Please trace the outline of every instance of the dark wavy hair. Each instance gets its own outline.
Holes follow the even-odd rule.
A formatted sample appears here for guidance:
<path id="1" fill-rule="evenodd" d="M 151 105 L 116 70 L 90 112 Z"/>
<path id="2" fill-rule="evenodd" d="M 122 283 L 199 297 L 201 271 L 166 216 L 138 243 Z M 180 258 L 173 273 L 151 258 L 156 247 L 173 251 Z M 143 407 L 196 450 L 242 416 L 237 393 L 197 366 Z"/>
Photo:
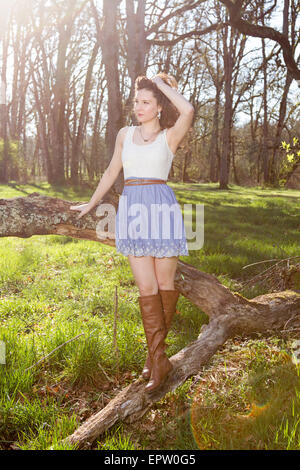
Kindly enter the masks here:
<path id="1" fill-rule="evenodd" d="M 173 104 L 166 96 L 157 86 L 153 81 L 149 79 L 145 76 L 141 75 L 136 78 L 135 83 L 135 93 L 142 89 L 146 89 L 152 91 L 153 95 L 157 100 L 158 105 L 162 106 L 161 115 L 159 122 L 162 129 L 168 128 L 173 126 L 179 117 L 179 113 L 177 109 Z M 178 87 L 177 82 L 174 77 L 170 76 L 165 73 L 161 72 L 156 75 L 162 79 L 166 84 L 173 88 L 177 89 Z"/>

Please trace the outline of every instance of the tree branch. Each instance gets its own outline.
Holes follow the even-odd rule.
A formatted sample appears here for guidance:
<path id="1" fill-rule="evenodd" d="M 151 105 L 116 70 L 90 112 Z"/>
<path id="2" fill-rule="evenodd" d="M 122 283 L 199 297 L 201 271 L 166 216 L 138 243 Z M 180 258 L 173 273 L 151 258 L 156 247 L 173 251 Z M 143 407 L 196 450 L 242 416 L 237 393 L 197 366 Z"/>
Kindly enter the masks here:
<path id="1" fill-rule="evenodd" d="M 226 23 L 216 23 L 202 30 L 193 30 L 181 35 L 179 35 L 174 39 L 168 40 L 164 40 L 148 39 L 146 43 L 154 45 L 166 46 L 173 45 L 187 38 L 193 38 L 202 36 L 211 32 L 212 31 L 222 28 L 225 24 Z M 157 32 L 160 33 L 160 31 Z"/>
<path id="2" fill-rule="evenodd" d="M 241 2 L 237 3 L 230 0 L 219 0 L 228 10 L 230 17 L 230 23 L 243 34 L 254 37 L 267 38 L 277 42 L 281 47 L 286 66 L 292 77 L 299 82 L 300 80 L 300 71 L 293 55 L 293 49 L 289 41 L 287 36 L 272 28 L 267 26 L 261 26 L 252 24 L 246 21 L 241 18 Z"/>

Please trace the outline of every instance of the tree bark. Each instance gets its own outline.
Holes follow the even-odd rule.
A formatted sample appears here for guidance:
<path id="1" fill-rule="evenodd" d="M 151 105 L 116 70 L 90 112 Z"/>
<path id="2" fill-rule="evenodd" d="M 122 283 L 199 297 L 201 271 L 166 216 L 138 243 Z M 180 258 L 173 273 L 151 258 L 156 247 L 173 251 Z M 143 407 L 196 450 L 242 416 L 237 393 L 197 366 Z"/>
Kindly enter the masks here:
<path id="1" fill-rule="evenodd" d="M 224 73 L 221 73 L 220 59 L 219 54 L 215 51 L 215 67 L 212 66 L 207 55 L 205 55 L 205 62 L 215 88 L 214 110 L 212 122 L 212 127 L 209 150 L 209 177 L 211 182 L 219 182 L 220 166 L 219 139 L 219 122 L 221 94 L 224 81 Z M 219 31 L 216 31 L 215 49 L 218 51 L 220 47 L 220 35 Z M 216 5 L 219 20 L 221 21 L 219 10 L 219 5 Z"/>
<path id="2" fill-rule="evenodd" d="M 270 180 L 271 184 L 276 184 L 278 181 L 278 174 L 276 165 L 277 161 L 277 156 L 279 148 L 280 148 L 282 132 L 285 124 L 285 120 L 287 107 L 288 93 L 292 82 L 292 78 L 289 74 L 289 72 L 287 72 L 285 83 L 280 103 L 279 115 L 276 127 L 276 131 L 274 139 L 273 147 L 273 151 L 270 159 L 269 166 L 269 172 Z"/>
<path id="3" fill-rule="evenodd" d="M 118 69 L 120 60 L 119 55 L 120 41 L 117 27 L 117 23 L 120 0 L 103 0 L 103 24 L 101 38 L 101 44 L 103 61 L 105 68 L 105 72 L 107 83 L 108 104 L 107 107 L 107 124 L 105 137 L 108 155 L 112 158 L 114 151 L 116 137 L 119 130 L 123 126 L 122 105 L 122 100 L 120 91 L 119 74 Z M 122 179 L 120 175 L 114 184 L 114 188 L 120 192 L 122 188 Z"/>
<path id="4" fill-rule="evenodd" d="M 8 122 L 8 106 L 6 101 L 7 89 L 7 70 L 8 52 L 9 32 L 6 32 L 4 25 L 4 20 L 2 19 L 3 24 L 0 23 L 0 40 L 2 44 L 2 61 L 1 65 L 0 86 L 0 138 L 3 138 L 3 153 L 2 162 L 0 159 L 0 183 L 6 183 L 10 180 L 9 167 L 9 147 Z"/>
<path id="5" fill-rule="evenodd" d="M 231 137 L 232 117 L 232 85 L 233 63 L 233 56 L 232 45 L 233 41 L 232 32 L 231 30 L 228 36 L 228 27 L 225 26 L 223 34 L 224 71 L 225 97 L 223 130 L 222 137 L 222 150 L 220 162 L 220 189 L 228 189 L 229 176 L 230 158 Z M 229 44 L 226 43 L 228 39 Z"/>
<path id="6" fill-rule="evenodd" d="M 71 179 L 72 183 L 76 185 L 79 181 L 78 177 L 79 175 L 79 157 L 82 151 L 82 147 L 86 129 L 88 118 L 89 108 L 89 104 L 92 86 L 91 84 L 92 80 L 92 75 L 96 59 L 100 45 L 99 41 L 97 41 L 94 46 L 87 72 L 85 80 L 85 84 L 84 91 L 83 100 L 78 126 L 77 135 L 75 136 L 72 148 L 71 163 Z M 74 121 L 74 125 L 76 124 Z M 75 102 L 75 96 L 74 99 Z"/>
<path id="7" fill-rule="evenodd" d="M 267 68 L 268 66 L 266 58 L 265 47 L 265 41 L 266 40 L 262 39 L 262 47 L 263 61 L 262 65 L 263 75 L 263 126 L 262 149 L 262 155 L 263 171 L 264 183 L 269 183 L 269 158 L 268 137 L 269 133 L 268 118 L 268 105 L 267 101 L 268 97 L 267 95 L 268 89 L 268 85 Z"/>
<path id="8" fill-rule="evenodd" d="M 293 79 L 290 74 L 287 69 L 285 83 L 280 104 L 279 115 L 277 124 L 275 137 L 273 147 L 273 152 L 270 161 L 270 180 L 272 184 L 278 183 L 278 177 L 276 165 L 277 154 L 280 146 L 281 141 L 281 137 L 285 122 L 286 111 L 287 107 L 287 103 L 289 90 Z M 289 27 L 289 0 L 284 0 L 283 19 L 283 23 L 282 32 L 284 36 L 288 39 Z M 297 15 L 291 14 L 291 18 L 292 46 L 293 50 L 295 50 L 295 37 L 296 21 Z"/>
<path id="9" fill-rule="evenodd" d="M 106 236 L 99 236 L 98 224 L 101 220 L 97 214 L 97 209 L 99 206 L 94 209 L 82 219 L 78 219 L 78 213 L 69 209 L 70 205 L 84 204 L 84 201 L 78 201 L 72 202 L 40 195 L 39 193 L 32 193 L 26 198 L 20 197 L 9 199 L 0 199 L 0 237 L 13 236 L 27 238 L 33 235 L 45 235 L 54 234 L 74 237 L 76 238 L 100 241 L 111 246 L 115 246 L 114 237 L 114 231 L 107 232 Z M 112 190 L 107 193 L 100 205 L 108 203 L 111 212 L 107 219 L 114 229 L 114 220 L 118 204 L 118 195 Z M 113 238 L 106 238 L 109 234 Z"/>
<path id="10" fill-rule="evenodd" d="M 54 91 L 54 99 L 53 110 L 55 127 L 55 131 L 52 137 L 53 141 L 53 158 L 54 162 L 53 169 L 53 176 L 56 184 L 63 184 L 65 180 L 65 174 L 64 170 L 65 166 L 64 156 L 65 134 L 65 125 L 64 118 L 66 103 L 66 58 L 67 48 L 70 37 L 70 26 L 63 21 L 58 26 L 59 35 L 56 72 Z"/>

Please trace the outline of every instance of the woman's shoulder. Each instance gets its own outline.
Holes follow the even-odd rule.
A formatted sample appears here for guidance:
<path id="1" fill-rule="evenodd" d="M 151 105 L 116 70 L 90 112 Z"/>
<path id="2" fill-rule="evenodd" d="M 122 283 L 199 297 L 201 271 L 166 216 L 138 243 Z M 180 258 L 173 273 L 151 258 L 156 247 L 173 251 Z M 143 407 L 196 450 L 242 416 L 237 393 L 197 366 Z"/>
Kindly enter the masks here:
<path id="1" fill-rule="evenodd" d="M 129 130 L 131 130 L 136 126 L 126 126 L 122 127 L 119 131 L 119 135 L 121 139 L 122 144 L 124 143 L 127 133 L 131 131 Z"/>
<path id="2" fill-rule="evenodd" d="M 131 126 L 133 125 L 129 126 L 130 125 L 122 127 L 119 131 L 120 134 L 125 135 L 126 135 L 127 131 L 130 129 L 132 129 L 136 127 L 137 126 Z"/>

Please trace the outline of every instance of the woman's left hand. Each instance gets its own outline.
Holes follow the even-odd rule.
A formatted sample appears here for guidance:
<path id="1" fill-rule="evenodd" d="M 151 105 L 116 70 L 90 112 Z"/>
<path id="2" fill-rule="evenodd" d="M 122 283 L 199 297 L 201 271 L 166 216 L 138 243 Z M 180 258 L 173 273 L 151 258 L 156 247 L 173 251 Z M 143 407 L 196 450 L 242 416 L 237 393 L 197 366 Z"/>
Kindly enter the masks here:
<path id="1" fill-rule="evenodd" d="M 79 211 L 80 213 L 77 218 L 79 219 L 90 211 L 93 207 L 90 203 L 86 203 L 76 206 L 70 206 L 69 208 L 70 210 Z"/>

